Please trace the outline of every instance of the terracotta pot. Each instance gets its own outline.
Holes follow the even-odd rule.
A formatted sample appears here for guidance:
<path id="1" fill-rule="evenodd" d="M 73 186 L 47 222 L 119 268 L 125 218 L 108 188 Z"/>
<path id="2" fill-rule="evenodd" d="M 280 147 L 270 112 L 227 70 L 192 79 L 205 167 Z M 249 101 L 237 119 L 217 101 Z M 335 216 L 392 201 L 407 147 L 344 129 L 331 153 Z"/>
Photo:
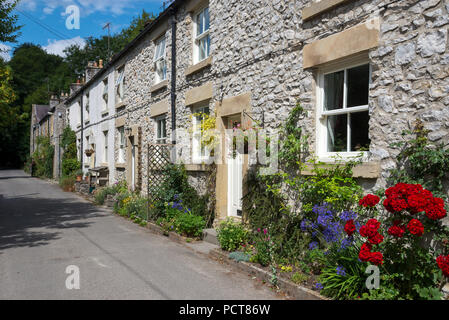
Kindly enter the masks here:
<path id="1" fill-rule="evenodd" d="M 76 181 L 78 182 L 82 181 L 82 177 L 83 176 L 79 175 L 77 176 L 76 177 Z"/>

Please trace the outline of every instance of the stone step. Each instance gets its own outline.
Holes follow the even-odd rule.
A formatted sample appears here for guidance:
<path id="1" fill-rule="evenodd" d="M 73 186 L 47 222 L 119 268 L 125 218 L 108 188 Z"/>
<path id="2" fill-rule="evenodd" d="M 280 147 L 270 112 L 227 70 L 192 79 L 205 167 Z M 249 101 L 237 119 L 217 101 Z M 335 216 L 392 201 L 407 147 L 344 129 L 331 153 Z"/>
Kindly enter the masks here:
<path id="1" fill-rule="evenodd" d="M 210 243 L 215 245 L 219 245 L 219 243 L 217 237 L 217 233 L 215 229 L 211 228 L 209 229 L 204 229 L 203 232 L 203 240 Z"/>

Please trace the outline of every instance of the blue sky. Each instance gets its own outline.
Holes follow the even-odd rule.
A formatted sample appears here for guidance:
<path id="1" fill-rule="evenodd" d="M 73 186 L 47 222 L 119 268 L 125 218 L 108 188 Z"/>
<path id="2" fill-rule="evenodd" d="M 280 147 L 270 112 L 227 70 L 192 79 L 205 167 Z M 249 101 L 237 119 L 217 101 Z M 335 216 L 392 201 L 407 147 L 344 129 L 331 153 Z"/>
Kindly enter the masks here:
<path id="1" fill-rule="evenodd" d="M 19 25 L 24 25 L 21 30 L 22 35 L 18 39 L 18 43 L 14 44 L 8 43 L 0 43 L 0 49 L 3 49 L 0 55 L 8 60 L 14 48 L 18 45 L 25 42 L 30 42 L 41 45 L 47 52 L 60 55 L 63 55 L 63 49 L 68 46 L 75 43 L 83 44 L 83 39 L 89 36 L 96 37 L 107 34 L 107 29 L 103 30 L 103 26 L 109 21 L 111 24 L 111 33 L 116 33 L 128 26 L 133 17 L 141 13 L 143 8 L 148 12 L 160 13 L 163 0 L 20 0 L 16 12 L 19 17 Z M 66 13 L 66 8 L 72 5 L 78 6 L 80 13 L 80 28 L 69 30 L 66 26 L 66 21 L 68 17 Z"/>

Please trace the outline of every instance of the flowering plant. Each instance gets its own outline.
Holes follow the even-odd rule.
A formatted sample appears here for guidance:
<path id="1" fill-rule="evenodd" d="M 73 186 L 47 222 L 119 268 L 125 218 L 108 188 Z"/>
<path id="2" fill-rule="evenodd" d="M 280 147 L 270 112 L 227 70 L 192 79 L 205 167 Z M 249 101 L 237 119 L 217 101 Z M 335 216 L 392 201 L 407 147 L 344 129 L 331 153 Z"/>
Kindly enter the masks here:
<path id="1" fill-rule="evenodd" d="M 400 275 L 392 278 L 393 286 L 403 297 L 412 299 L 417 298 L 422 298 L 425 290 L 437 287 L 441 277 L 440 268 L 443 274 L 448 271 L 447 260 L 441 255 L 435 260 L 438 251 L 435 246 L 430 243 L 434 235 L 446 232 L 440 221 L 447 215 L 443 199 L 434 197 L 432 193 L 418 184 L 411 184 L 399 183 L 385 191 L 385 199 L 381 202 L 378 196 L 368 195 L 359 201 L 361 211 L 368 211 L 375 214 L 378 219 L 370 219 L 359 229 L 359 236 L 365 240 L 359 250 L 359 260 L 370 263 L 381 267 L 383 275 Z M 348 237 L 355 237 L 349 222 L 345 228 Z"/>

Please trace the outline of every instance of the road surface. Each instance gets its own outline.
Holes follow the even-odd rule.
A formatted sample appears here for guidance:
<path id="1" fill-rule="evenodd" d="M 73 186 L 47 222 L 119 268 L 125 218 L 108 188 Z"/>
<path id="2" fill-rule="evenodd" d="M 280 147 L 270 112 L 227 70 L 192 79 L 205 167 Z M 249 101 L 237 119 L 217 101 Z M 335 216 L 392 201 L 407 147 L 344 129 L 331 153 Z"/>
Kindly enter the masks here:
<path id="1" fill-rule="evenodd" d="M 93 205 L 76 194 L 63 192 L 57 185 L 31 177 L 19 170 L 0 170 L 0 299 L 212 299 L 276 299 L 283 298 L 266 286 L 244 274 L 239 273 L 184 246 L 149 231 L 113 214 L 106 209 Z M 79 289 L 77 289 L 77 274 L 75 270 L 79 270 Z"/>

